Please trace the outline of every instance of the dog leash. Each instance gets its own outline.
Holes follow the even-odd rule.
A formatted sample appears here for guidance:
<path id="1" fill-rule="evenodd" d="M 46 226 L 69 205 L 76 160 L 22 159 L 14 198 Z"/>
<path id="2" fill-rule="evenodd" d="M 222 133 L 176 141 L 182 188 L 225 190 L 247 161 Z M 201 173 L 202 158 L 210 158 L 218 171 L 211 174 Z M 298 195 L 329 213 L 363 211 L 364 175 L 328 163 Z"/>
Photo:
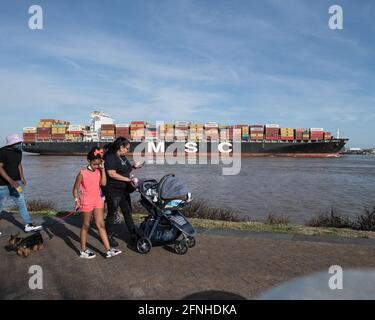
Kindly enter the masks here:
<path id="1" fill-rule="evenodd" d="M 54 235 L 48 230 L 48 228 L 58 223 L 65 223 L 65 220 L 72 215 L 78 212 L 78 208 L 76 209 L 62 217 L 55 217 L 55 222 L 54 220 L 51 224 L 47 225 L 42 224 L 42 229 L 41 229 L 35 232 L 45 231 L 49 238 L 50 241 L 52 239 Z M 0 238 L 8 237 L 12 234 L 3 233 L 1 235 L 0 233 Z"/>
<path id="2" fill-rule="evenodd" d="M 64 224 L 66 219 L 70 216 L 78 212 L 79 208 L 76 208 L 71 212 L 62 217 L 55 217 L 55 221 L 48 225 L 43 225 L 42 223 L 42 230 L 46 232 L 50 240 L 52 239 L 54 235 L 48 230 L 48 228 L 58 223 L 60 223 Z"/>

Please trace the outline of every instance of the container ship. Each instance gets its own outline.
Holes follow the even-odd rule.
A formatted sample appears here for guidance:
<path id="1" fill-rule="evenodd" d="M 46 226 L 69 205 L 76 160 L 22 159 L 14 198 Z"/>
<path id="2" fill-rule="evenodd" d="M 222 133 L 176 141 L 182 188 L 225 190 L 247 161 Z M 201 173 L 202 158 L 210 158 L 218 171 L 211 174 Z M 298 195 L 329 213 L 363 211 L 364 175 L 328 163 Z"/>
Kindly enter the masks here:
<path id="1" fill-rule="evenodd" d="M 115 124 L 115 120 L 103 112 L 96 111 L 91 113 L 91 121 L 89 125 L 75 125 L 65 120 L 47 119 L 41 119 L 36 127 L 27 127 L 23 129 L 23 151 L 43 155 L 86 155 L 95 146 L 102 148 L 120 136 L 129 139 L 131 145 L 130 154 L 141 150 L 142 154 L 153 155 L 174 153 L 178 150 L 183 150 L 187 154 L 222 154 L 233 155 L 238 152 L 243 156 L 277 156 L 300 157 L 338 157 L 349 139 L 336 138 L 322 128 L 286 128 L 276 124 L 256 125 L 241 124 L 233 125 L 222 125 L 215 122 L 196 124 L 186 121 L 180 121 L 173 123 L 163 123 L 149 124 L 144 121 L 135 121 L 125 124 Z"/>

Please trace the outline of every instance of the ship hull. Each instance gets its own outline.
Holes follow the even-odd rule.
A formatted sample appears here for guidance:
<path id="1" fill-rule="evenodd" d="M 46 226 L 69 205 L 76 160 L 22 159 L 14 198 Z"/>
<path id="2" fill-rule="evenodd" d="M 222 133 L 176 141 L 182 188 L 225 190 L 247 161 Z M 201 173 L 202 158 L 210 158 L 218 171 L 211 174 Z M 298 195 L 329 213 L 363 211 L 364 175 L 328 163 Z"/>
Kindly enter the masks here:
<path id="1" fill-rule="evenodd" d="M 338 157 L 348 139 L 334 139 L 329 141 L 303 142 L 281 142 L 277 141 L 273 142 L 268 141 L 254 142 L 187 142 L 138 142 L 132 141 L 130 153 L 136 153 L 144 155 L 174 155 L 184 153 L 187 155 L 197 155 L 201 156 L 210 155 L 237 155 L 255 157 L 267 157 L 271 156 L 290 157 L 317 157 L 321 158 Z M 67 156 L 78 155 L 86 155 L 94 146 L 102 148 L 109 142 L 32 142 L 23 144 L 23 151 L 43 155 L 63 155 Z"/>

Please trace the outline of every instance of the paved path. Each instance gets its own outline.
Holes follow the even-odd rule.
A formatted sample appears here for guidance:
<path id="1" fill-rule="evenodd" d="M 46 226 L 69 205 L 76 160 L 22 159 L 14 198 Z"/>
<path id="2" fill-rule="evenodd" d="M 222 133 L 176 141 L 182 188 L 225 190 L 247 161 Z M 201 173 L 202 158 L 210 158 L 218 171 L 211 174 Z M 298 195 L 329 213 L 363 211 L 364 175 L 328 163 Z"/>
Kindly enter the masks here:
<path id="1" fill-rule="evenodd" d="M 102 245 L 98 240 L 97 232 L 94 228 L 88 241 L 98 256 L 92 260 L 83 260 L 78 257 L 80 220 L 72 218 L 65 224 L 54 224 L 50 229 L 54 236 L 52 240 L 46 239 L 44 249 L 25 259 L 17 256 L 15 252 L 6 250 L 7 236 L 0 237 L 0 299 L 181 299 L 189 297 L 198 298 L 255 298 L 266 290 L 294 278 L 320 271 L 327 271 L 331 265 L 339 265 L 344 268 L 375 268 L 375 248 L 371 241 L 338 241 L 334 239 L 310 237 L 293 237 L 286 235 L 271 235 L 239 232 L 211 231 L 200 230 L 197 237 L 197 246 L 181 257 L 163 247 L 154 247 L 148 255 L 141 255 L 127 247 L 126 238 L 119 241 L 123 254 L 108 260 L 103 257 Z M 31 290 L 28 285 L 30 275 L 28 271 L 31 265 L 40 265 L 43 269 L 44 290 Z M 18 215 L 1 214 L 0 230 L 6 234 L 16 233 L 19 229 Z M 49 223 L 53 220 L 42 218 Z M 123 225 L 117 227 L 125 229 Z"/>

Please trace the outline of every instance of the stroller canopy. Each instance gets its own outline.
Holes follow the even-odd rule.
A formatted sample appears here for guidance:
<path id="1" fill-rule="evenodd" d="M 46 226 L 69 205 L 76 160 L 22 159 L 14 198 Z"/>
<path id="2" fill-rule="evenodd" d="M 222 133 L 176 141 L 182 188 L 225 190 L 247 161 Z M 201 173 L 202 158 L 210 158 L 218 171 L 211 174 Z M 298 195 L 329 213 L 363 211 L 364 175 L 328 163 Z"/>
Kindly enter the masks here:
<path id="1" fill-rule="evenodd" d="M 165 176 L 161 179 L 159 183 L 158 190 L 159 198 L 163 200 L 175 200 L 173 199 L 187 200 L 188 196 L 188 191 L 187 189 L 180 179 L 178 179 L 174 174 L 170 174 Z"/>

